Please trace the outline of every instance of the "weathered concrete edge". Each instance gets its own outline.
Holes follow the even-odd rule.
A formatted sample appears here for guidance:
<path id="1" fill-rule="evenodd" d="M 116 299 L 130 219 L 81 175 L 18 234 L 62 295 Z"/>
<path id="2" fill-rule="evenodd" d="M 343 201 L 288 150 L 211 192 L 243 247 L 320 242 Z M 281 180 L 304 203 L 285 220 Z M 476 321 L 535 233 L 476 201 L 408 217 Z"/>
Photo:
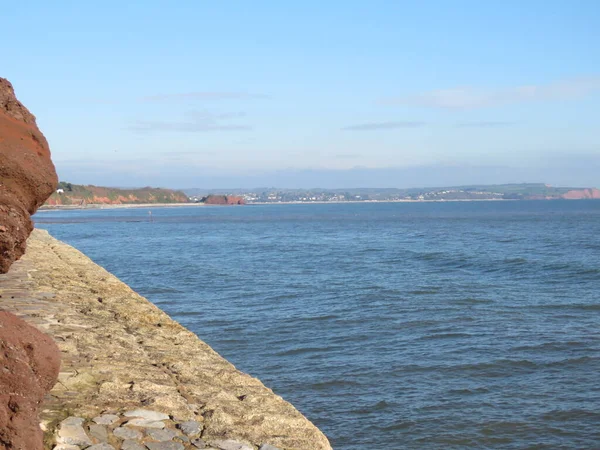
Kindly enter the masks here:
<path id="1" fill-rule="evenodd" d="M 53 238 L 45 231 L 35 230 L 29 240 L 27 252 L 15 271 L 27 272 L 28 290 L 50 309 L 49 322 L 37 324 L 57 341 L 63 353 L 63 376 L 51 394 L 44 414 L 50 433 L 62 408 L 66 411 L 62 416 L 75 414 L 90 417 L 103 411 L 124 409 L 139 406 L 148 406 L 174 416 L 193 418 L 204 422 L 206 438 L 232 438 L 244 440 L 256 446 L 266 442 L 287 449 L 331 449 L 330 444 L 324 434 L 291 405 L 254 378 L 239 371 L 195 335 L 79 251 Z"/>

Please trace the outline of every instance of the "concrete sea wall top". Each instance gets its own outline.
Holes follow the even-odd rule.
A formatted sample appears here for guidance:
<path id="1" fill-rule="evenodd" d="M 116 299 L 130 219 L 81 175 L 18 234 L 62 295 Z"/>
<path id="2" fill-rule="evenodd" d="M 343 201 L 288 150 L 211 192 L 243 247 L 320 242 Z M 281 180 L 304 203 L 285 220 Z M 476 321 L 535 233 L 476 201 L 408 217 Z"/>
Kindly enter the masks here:
<path id="1" fill-rule="evenodd" d="M 237 370 L 196 336 L 80 252 L 53 238 L 46 231 L 34 230 L 28 242 L 27 253 L 4 275 L 0 275 L 0 308 L 15 313 L 51 336 L 58 343 L 63 359 L 59 380 L 48 396 L 43 406 L 41 416 L 46 448 L 105 450 L 122 448 L 159 450 L 209 448 L 246 450 L 262 448 L 321 450 L 331 448 L 327 438 L 295 408 L 254 378 Z"/>

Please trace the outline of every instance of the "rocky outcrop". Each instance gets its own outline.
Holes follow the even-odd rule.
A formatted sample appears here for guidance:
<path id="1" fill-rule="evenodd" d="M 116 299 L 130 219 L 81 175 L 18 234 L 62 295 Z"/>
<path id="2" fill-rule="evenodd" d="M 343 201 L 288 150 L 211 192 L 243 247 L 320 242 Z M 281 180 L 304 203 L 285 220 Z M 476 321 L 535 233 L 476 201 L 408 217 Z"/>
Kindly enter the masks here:
<path id="1" fill-rule="evenodd" d="M 25 250 L 26 241 L 32 230 L 31 216 L 55 189 L 57 178 L 46 139 L 37 127 L 35 117 L 16 99 L 12 85 L 6 80 L 0 77 L 0 273 L 6 273 L 14 261 L 21 257 Z M 19 318 L 0 310 L 0 450 L 42 449 L 42 432 L 39 426 L 38 412 L 41 401 L 57 380 L 60 362 L 60 353 L 53 340 Z"/>
<path id="2" fill-rule="evenodd" d="M 203 198 L 202 202 L 209 205 L 241 205 L 245 204 L 245 200 L 239 196 L 217 195 L 209 195 Z"/>
<path id="3" fill-rule="evenodd" d="M 0 311 L 0 449 L 23 449 L 33 450 L 42 448 L 42 431 L 39 426 L 38 413 L 39 406 L 44 396 L 53 386 L 57 379 L 60 363 L 60 352 L 52 339 L 8 312 Z"/>
<path id="4" fill-rule="evenodd" d="M 595 188 L 590 188 L 586 189 L 581 189 L 571 190 L 562 195 L 562 199 L 600 199 L 600 190 Z"/>
<path id="5" fill-rule="evenodd" d="M 35 117 L 16 98 L 12 85 L 6 79 L 0 78 L 0 273 L 5 273 L 13 262 L 24 253 L 27 238 L 32 230 L 32 225 L 30 217 L 55 189 L 57 178 L 54 166 L 50 158 L 50 152 L 47 141 L 37 127 Z"/>

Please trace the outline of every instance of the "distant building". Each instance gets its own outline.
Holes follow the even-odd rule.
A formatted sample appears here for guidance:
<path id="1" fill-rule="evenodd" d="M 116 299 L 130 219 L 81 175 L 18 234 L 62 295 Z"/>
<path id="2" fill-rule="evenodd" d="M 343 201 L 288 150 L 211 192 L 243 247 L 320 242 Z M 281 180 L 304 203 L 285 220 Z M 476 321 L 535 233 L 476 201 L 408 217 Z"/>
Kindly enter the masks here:
<path id="1" fill-rule="evenodd" d="M 56 190 L 57 195 L 58 194 L 62 194 L 64 193 L 64 189 L 60 188 Z"/>

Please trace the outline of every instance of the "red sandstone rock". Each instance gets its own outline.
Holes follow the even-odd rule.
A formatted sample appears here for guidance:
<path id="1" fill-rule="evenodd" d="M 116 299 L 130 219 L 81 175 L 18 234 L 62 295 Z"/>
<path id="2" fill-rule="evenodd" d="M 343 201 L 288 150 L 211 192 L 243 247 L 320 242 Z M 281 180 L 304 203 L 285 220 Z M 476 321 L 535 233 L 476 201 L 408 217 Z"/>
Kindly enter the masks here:
<path id="1" fill-rule="evenodd" d="M 567 199 L 600 199 L 600 190 L 595 188 L 590 188 L 588 189 L 583 189 L 571 190 L 562 195 L 562 198 Z"/>
<path id="2" fill-rule="evenodd" d="M 5 273 L 13 262 L 24 253 L 26 240 L 33 228 L 30 217 L 55 189 L 58 182 L 54 166 L 50 158 L 50 151 L 47 141 L 37 127 L 35 117 L 16 99 L 12 85 L 6 79 L 0 78 L 0 273 Z"/>
<path id="3" fill-rule="evenodd" d="M 206 204 L 217 205 L 241 205 L 245 204 L 245 200 L 241 197 L 237 196 L 217 195 L 209 195 L 201 200 Z"/>
<path id="4" fill-rule="evenodd" d="M 0 311 L 0 450 L 43 450 L 43 434 L 38 422 L 38 411 L 45 394 L 52 388 L 57 379 L 60 366 L 60 351 L 52 339 L 8 312 Z"/>
<path id="5" fill-rule="evenodd" d="M 57 183 L 57 176 L 51 160 L 47 141 L 37 127 L 35 117 L 16 99 L 12 85 L 7 80 L 0 78 L 0 273 L 7 272 L 11 264 L 24 253 L 26 241 L 33 227 L 30 217 L 54 190 Z M 48 337 L 12 314 L 0 311 L 0 450 L 39 450 L 43 449 L 42 434 L 38 419 L 38 410 L 44 396 L 53 386 L 57 379 L 60 362 L 60 353 L 55 343 Z"/>

